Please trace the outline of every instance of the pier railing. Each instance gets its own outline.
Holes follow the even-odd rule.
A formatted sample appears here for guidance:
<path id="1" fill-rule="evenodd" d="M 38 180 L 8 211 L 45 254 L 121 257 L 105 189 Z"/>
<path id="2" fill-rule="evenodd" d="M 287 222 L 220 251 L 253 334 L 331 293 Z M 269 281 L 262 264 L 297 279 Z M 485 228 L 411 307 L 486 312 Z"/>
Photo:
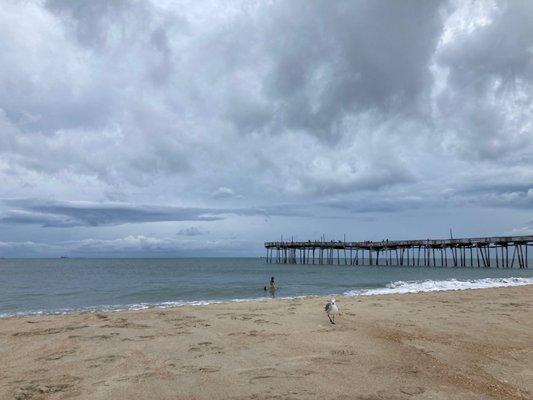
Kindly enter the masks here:
<path id="1" fill-rule="evenodd" d="M 313 264 L 377 265 L 461 267 L 469 267 L 528 268 L 528 247 L 533 245 L 533 236 L 505 236 L 503 237 L 490 237 L 447 239 L 363 241 L 356 242 L 336 241 L 292 241 L 266 242 L 265 247 L 267 251 L 266 263 Z"/>

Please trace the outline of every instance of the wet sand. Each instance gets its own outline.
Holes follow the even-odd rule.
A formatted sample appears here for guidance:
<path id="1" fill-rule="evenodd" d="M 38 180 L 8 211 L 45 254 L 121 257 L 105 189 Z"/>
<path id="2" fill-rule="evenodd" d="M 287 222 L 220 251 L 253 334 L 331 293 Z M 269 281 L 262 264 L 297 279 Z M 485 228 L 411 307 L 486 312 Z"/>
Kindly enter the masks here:
<path id="1" fill-rule="evenodd" d="M 63 316 L 21 317 L 0 319 L 0 399 L 319 399 L 533 399 L 533 285 L 523 287 L 348 298 L 337 298 L 342 313 L 334 326 L 330 324 L 323 310 L 324 298 L 280 300 L 120 312 L 92 313 Z"/>

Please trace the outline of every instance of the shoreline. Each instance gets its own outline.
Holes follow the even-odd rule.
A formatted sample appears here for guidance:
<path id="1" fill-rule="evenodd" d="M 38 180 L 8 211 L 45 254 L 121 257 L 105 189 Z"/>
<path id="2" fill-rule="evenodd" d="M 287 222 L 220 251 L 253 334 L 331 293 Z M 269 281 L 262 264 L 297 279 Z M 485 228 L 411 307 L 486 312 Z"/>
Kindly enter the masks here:
<path id="1" fill-rule="evenodd" d="M 454 279 L 449 280 L 401 281 L 392 282 L 384 288 L 364 289 L 351 290 L 343 293 L 315 294 L 275 297 L 265 297 L 219 300 L 215 299 L 209 300 L 183 301 L 164 301 L 156 303 L 143 303 L 120 305 L 105 305 L 91 306 L 80 308 L 51 310 L 27 311 L 0 314 L 0 321 L 4 319 L 36 316 L 69 315 L 103 312 L 137 311 L 149 309 L 167 309 L 171 308 L 207 306 L 213 304 L 258 302 L 276 300 L 289 300 L 334 297 L 342 298 L 374 296 L 439 292 L 515 287 L 533 285 L 533 277 L 506 277 L 504 278 L 481 278 L 467 281 Z M 387 288 L 391 284 L 395 289 Z M 445 287 L 451 283 L 455 285 Z"/>
<path id="2" fill-rule="evenodd" d="M 341 312 L 336 325 L 330 324 L 322 309 L 327 297 L 228 303 L 158 309 L 5 318 L 0 320 L 0 398 L 31 399 L 189 399 L 307 399 L 311 398 L 376 400 L 381 399 L 527 399 L 533 397 L 533 350 L 530 345 L 532 337 L 533 285 L 515 287 L 337 298 Z"/>

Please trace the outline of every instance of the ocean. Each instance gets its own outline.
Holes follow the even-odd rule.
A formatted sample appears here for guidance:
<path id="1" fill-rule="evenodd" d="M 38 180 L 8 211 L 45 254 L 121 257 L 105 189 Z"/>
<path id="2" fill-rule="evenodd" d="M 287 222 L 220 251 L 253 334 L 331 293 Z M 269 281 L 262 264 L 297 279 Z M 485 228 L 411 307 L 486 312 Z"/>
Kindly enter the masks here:
<path id="1" fill-rule="evenodd" d="M 459 268 L 379 266 L 267 264 L 263 258 L 185 258 L 179 259 L 0 259 L 0 317 L 19 315 L 52 314 L 86 311 L 136 309 L 232 301 L 248 301 L 271 298 L 270 293 L 263 290 L 271 276 L 275 277 L 278 287 L 275 297 L 282 298 L 316 295 L 347 295 L 352 296 L 440 290 L 452 290 L 533 284 L 533 269 Z"/>

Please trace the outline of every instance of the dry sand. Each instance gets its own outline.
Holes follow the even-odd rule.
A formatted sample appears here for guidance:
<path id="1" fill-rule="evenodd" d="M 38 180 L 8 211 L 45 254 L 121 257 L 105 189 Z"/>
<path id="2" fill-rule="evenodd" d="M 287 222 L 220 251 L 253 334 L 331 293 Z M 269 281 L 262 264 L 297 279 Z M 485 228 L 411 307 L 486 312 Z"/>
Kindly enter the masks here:
<path id="1" fill-rule="evenodd" d="M 342 314 L 332 326 L 323 312 L 324 298 L 281 300 L 137 311 L 0 319 L 0 399 L 316 399 L 533 399 L 533 286 L 522 287 L 403 295 L 395 295 L 338 299 Z"/>

